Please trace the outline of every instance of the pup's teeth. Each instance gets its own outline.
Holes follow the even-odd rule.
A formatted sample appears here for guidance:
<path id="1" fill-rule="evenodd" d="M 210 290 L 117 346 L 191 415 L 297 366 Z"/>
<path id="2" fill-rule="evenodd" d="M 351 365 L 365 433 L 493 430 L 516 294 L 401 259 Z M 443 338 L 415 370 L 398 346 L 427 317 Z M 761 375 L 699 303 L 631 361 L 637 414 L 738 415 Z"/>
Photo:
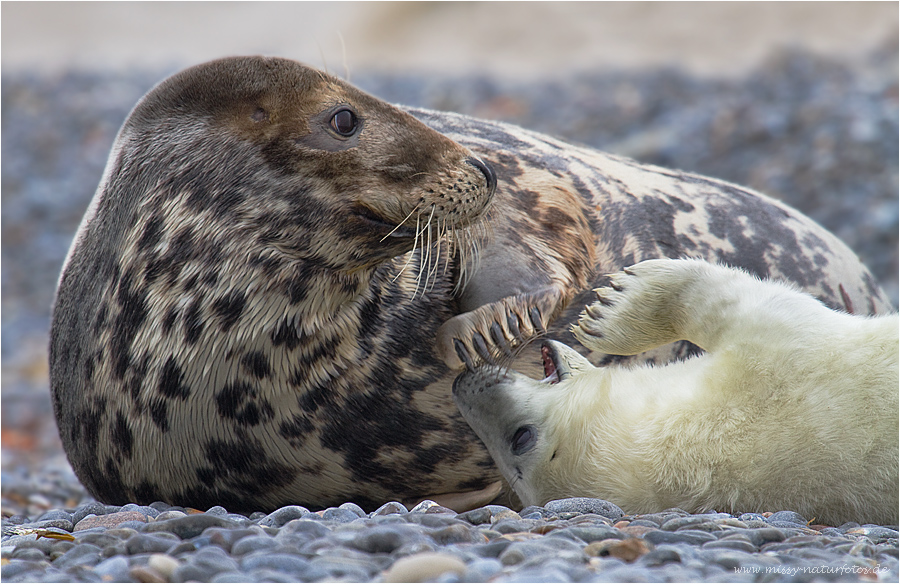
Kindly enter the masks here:
<path id="1" fill-rule="evenodd" d="M 559 381 L 558 375 L 556 371 L 555 371 L 550 375 L 541 380 L 541 383 L 551 384 L 558 383 Z"/>

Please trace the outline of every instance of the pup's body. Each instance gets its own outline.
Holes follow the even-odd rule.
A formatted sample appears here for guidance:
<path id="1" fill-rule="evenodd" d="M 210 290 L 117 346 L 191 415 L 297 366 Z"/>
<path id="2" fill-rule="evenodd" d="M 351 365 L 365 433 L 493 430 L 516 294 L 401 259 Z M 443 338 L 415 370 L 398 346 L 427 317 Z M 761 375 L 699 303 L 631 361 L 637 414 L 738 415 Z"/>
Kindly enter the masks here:
<path id="1" fill-rule="evenodd" d="M 612 277 L 612 288 L 597 290 L 599 301 L 588 307 L 573 332 L 588 349 L 615 354 L 632 354 L 683 338 L 708 351 L 702 356 L 660 367 L 596 368 L 567 345 L 550 341 L 542 350 L 550 383 L 541 383 L 517 373 L 485 368 L 460 375 L 453 389 L 457 403 L 525 504 L 539 504 L 564 496 L 592 496 L 610 500 L 630 513 L 647 513 L 678 506 L 686 510 L 755 511 L 790 509 L 823 523 L 838 524 L 849 521 L 897 524 L 898 514 L 898 316 L 865 318 L 832 311 L 810 297 L 778 283 L 760 281 L 746 273 L 694 260 L 649 260 Z"/>

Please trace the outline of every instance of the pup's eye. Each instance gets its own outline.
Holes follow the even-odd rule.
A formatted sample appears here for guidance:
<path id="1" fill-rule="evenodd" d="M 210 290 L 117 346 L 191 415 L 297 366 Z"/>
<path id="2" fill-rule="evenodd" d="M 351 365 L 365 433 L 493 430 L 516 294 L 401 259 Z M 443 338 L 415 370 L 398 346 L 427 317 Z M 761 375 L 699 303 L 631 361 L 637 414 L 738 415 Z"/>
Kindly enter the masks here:
<path id="1" fill-rule="evenodd" d="M 348 109 L 341 109 L 334 114 L 331 119 L 330 124 L 333 130 L 341 136 L 348 137 L 352 136 L 356 131 L 359 125 L 358 118 L 352 110 Z"/>
<path id="2" fill-rule="evenodd" d="M 529 451 L 535 447 L 537 439 L 537 433 L 534 427 L 535 426 L 528 425 L 518 428 L 511 439 L 511 450 L 514 455 L 519 455 Z"/>

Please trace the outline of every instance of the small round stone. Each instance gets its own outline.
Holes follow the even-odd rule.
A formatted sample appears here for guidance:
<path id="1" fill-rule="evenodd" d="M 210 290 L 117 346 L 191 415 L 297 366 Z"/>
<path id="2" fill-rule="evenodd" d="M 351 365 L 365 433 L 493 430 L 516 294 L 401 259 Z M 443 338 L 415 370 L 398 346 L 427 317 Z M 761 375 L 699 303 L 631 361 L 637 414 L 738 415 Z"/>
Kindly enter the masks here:
<path id="1" fill-rule="evenodd" d="M 548 502 L 544 507 L 548 511 L 558 514 L 563 513 L 574 513 L 581 514 L 592 513 L 606 517 L 612 520 L 617 520 L 625 515 L 619 507 L 612 503 L 601 499 L 585 498 L 567 498 Z"/>
<path id="2" fill-rule="evenodd" d="M 383 581 L 388 583 L 405 582 L 425 582 L 437 579 L 440 575 L 451 572 L 459 576 L 466 572 L 466 564 L 456 556 L 445 553 L 432 553 L 428 552 L 409 556 L 398 560 L 383 574 Z"/>
<path id="3" fill-rule="evenodd" d="M 394 501 L 383 504 L 371 515 L 376 516 L 380 516 L 396 514 L 404 515 L 408 513 L 408 509 L 401 503 Z"/>

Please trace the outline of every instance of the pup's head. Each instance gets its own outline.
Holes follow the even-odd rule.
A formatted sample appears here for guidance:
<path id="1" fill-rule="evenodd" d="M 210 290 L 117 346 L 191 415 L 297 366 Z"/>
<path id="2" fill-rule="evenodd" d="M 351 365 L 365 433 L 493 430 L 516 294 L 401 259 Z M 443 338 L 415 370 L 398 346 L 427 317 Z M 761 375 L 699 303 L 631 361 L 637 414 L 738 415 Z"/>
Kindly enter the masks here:
<path id="1" fill-rule="evenodd" d="M 540 505 L 567 492 L 574 496 L 577 466 L 589 448 L 594 419 L 592 402 L 599 394 L 597 384 L 603 373 L 572 348 L 555 341 L 545 341 L 541 349 L 545 378 L 539 381 L 514 371 L 493 367 L 484 367 L 459 374 L 453 385 L 454 399 L 463 416 L 486 446 L 498 467 L 525 505 Z"/>

